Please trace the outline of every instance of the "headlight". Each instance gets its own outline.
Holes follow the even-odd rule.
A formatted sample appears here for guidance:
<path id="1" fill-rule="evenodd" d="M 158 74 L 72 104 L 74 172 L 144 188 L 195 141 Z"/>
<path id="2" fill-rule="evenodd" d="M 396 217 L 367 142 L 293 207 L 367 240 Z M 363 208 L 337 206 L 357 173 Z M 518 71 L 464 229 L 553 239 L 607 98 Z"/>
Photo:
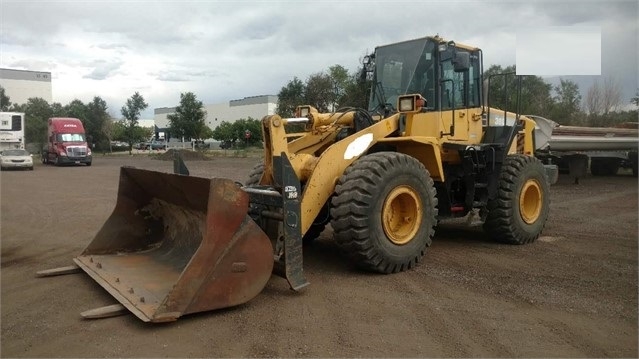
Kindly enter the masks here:
<path id="1" fill-rule="evenodd" d="M 58 154 L 61 156 L 65 156 L 67 155 L 65 151 L 63 150 L 59 150 Z"/>
<path id="2" fill-rule="evenodd" d="M 403 95 L 398 98 L 398 105 L 397 107 L 400 112 L 420 112 L 425 105 L 425 101 L 420 94 L 411 94 L 409 95 Z"/>
<path id="3" fill-rule="evenodd" d="M 414 110 L 414 97 L 410 97 L 406 98 L 400 98 L 399 103 L 399 111 L 404 112 L 409 112 Z"/>

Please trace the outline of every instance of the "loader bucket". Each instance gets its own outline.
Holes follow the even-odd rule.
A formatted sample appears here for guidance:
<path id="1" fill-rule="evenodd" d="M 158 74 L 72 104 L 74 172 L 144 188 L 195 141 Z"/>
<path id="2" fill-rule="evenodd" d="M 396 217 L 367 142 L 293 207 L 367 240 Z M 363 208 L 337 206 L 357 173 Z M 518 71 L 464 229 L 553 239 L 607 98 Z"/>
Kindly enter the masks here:
<path id="1" fill-rule="evenodd" d="M 273 265 L 273 250 L 269 238 L 248 215 L 248 195 L 233 181 L 226 179 L 193 177 L 122 167 L 120 175 L 118 197 L 114 211 L 89 245 L 74 261 L 79 266 L 129 310 L 144 321 L 157 322 L 173 321 L 185 314 L 234 306 L 248 301 L 262 290 L 271 276 Z"/>

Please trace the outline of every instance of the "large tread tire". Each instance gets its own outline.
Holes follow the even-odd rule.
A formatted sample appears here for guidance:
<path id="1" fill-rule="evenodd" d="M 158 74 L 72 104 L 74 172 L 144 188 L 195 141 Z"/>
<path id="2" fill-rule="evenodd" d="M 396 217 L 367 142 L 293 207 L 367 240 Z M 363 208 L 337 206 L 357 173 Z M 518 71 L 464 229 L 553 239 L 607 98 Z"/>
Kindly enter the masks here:
<path id="1" fill-rule="evenodd" d="M 494 239 L 499 242 L 511 244 L 524 244 L 533 242 L 540 236 L 549 215 L 550 193 L 543 165 L 540 160 L 532 156 L 518 155 L 509 155 L 502 167 L 498 188 L 498 195 L 496 199 L 489 201 L 487 218 L 484 224 L 484 230 Z"/>
<path id="2" fill-rule="evenodd" d="M 324 230 L 326 226 L 330 221 L 330 219 L 326 219 L 319 223 L 313 223 L 304 235 L 302 239 L 304 245 L 311 244 L 314 240 L 318 238 Z M 249 174 L 249 178 L 245 182 L 245 186 L 258 185 L 263 175 L 265 166 L 264 163 L 260 162 L 255 165 Z M 319 215 L 323 215 L 324 209 L 323 208 Z"/>
<path id="3" fill-rule="evenodd" d="M 249 175 L 248 179 L 245 181 L 245 185 L 248 186 L 254 185 L 258 185 L 261 178 L 264 172 L 265 164 L 260 162 L 255 165 L 250 172 Z"/>
<path id="4" fill-rule="evenodd" d="M 345 170 L 336 187 L 331 209 L 332 225 L 336 242 L 345 254 L 360 268 L 381 273 L 395 273 L 413 268 L 421 259 L 432 242 L 437 213 L 437 203 L 436 192 L 433 181 L 425 167 L 415 158 L 401 153 L 391 152 L 377 152 L 360 158 Z M 403 189 L 409 191 L 407 207 L 416 202 L 421 214 L 413 220 L 404 221 L 409 223 L 408 239 L 402 241 L 392 240 L 385 230 L 389 227 L 388 220 L 390 214 L 398 214 L 400 218 L 405 214 L 394 211 L 404 207 L 388 207 L 388 201 L 395 201 L 393 194 Z"/>

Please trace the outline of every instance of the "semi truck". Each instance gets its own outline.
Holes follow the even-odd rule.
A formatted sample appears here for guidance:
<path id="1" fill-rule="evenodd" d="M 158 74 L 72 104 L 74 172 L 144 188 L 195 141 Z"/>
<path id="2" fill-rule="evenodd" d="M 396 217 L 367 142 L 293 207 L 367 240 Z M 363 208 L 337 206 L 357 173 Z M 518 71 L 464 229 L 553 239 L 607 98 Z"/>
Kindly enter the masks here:
<path id="1" fill-rule="evenodd" d="M 74 118 L 48 118 L 48 132 L 47 145 L 43 148 L 42 155 L 42 163 L 47 164 L 51 163 L 57 166 L 68 164 L 84 164 L 91 167 L 92 161 L 92 155 L 90 147 L 87 142 L 84 128 L 81 120 Z"/>
<path id="2" fill-rule="evenodd" d="M 24 125 L 25 114 L 17 112 L 0 112 L 0 150 L 11 149 L 24 149 Z"/>

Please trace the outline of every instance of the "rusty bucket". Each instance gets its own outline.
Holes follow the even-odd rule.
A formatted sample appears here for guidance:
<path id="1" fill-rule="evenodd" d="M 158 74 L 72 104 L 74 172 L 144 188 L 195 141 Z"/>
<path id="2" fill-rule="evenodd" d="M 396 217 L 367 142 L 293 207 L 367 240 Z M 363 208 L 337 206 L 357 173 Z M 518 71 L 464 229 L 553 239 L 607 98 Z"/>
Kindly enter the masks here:
<path id="1" fill-rule="evenodd" d="M 234 306 L 249 301 L 263 289 L 271 275 L 273 264 L 273 250 L 269 238 L 247 214 L 248 196 L 236 183 L 227 179 L 191 177 L 124 167 L 121 170 L 117 202 L 114 211 L 89 245 L 74 261 L 79 266 L 129 310 L 144 321 L 157 322 L 173 321 L 185 314 Z"/>

